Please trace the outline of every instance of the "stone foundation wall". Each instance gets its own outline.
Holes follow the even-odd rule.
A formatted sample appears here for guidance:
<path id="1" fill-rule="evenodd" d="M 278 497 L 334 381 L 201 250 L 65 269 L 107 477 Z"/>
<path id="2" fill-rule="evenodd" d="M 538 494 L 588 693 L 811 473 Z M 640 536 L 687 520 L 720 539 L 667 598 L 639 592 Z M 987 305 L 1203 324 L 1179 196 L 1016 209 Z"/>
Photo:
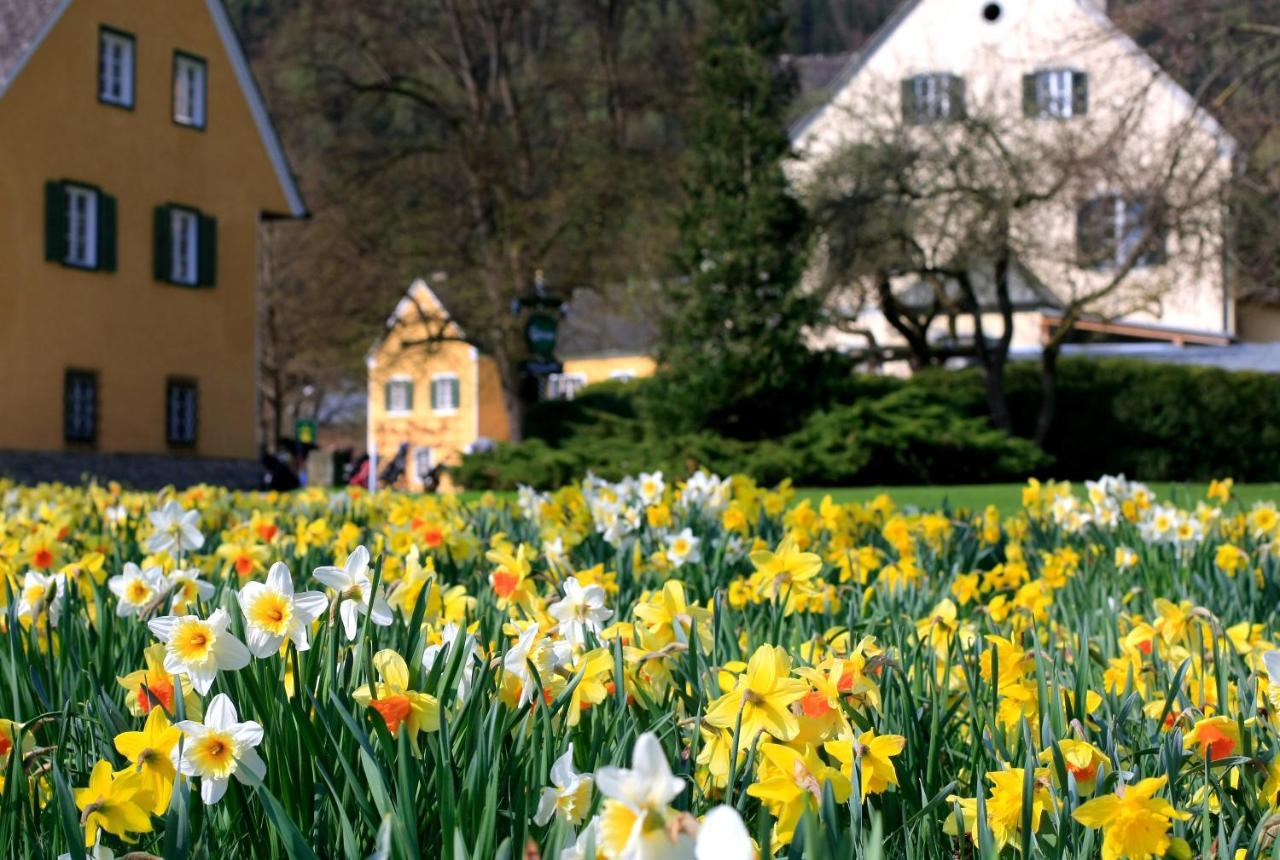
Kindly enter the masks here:
<path id="1" fill-rule="evenodd" d="M 100 483 L 113 480 L 135 489 L 155 489 L 169 485 L 181 488 L 204 483 L 240 489 L 256 489 L 261 481 L 262 469 L 256 460 L 225 459 L 142 454 L 116 454 L 89 452 L 0 451 L 0 475 L 25 484 L 56 482 L 77 485 L 96 478 Z"/>

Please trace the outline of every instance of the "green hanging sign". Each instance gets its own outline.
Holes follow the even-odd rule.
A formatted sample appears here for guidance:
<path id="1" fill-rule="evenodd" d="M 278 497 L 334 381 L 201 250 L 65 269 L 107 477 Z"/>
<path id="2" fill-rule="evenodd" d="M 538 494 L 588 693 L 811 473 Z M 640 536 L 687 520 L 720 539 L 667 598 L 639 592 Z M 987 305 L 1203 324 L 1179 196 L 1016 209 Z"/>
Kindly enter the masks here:
<path id="1" fill-rule="evenodd" d="M 535 355 L 548 358 L 554 354 L 558 338 L 558 320 L 549 313 L 538 312 L 530 316 L 526 324 L 525 331 L 526 342 L 530 351 Z"/>
<path id="2" fill-rule="evenodd" d="M 295 424 L 295 437 L 298 442 L 304 444 L 312 445 L 316 443 L 317 435 L 317 424 L 315 420 L 307 419 L 298 419 Z"/>

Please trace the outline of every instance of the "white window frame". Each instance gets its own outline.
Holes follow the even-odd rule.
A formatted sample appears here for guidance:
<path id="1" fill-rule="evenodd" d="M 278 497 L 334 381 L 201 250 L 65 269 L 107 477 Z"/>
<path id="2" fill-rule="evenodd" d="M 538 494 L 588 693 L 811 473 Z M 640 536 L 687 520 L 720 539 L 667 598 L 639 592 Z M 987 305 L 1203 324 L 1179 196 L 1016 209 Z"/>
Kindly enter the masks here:
<path id="1" fill-rule="evenodd" d="M 578 372 L 562 373 L 548 375 L 546 383 L 546 398 L 554 400 L 573 400 L 578 392 L 587 384 L 586 374 Z"/>
<path id="2" fill-rule="evenodd" d="M 916 76 L 913 80 L 913 87 L 915 96 L 917 116 L 919 120 L 931 123 L 944 121 L 951 118 L 950 85 L 949 87 L 950 76 L 942 73 L 929 73 Z"/>
<path id="3" fill-rule="evenodd" d="M 395 375 L 388 380 L 388 399 L 386 412 L 390 416 L 405 416 L 412 414 L 409 392 L 413 385 L 413 378 L 407 375 Z"/>
<path id="4" fill-rule="evenodd" d="M 207 64 L 202 59 L 177 52 L 174 57 L 173 72 L 173 121 L 180 125 L 204 130 L 207 120 Z"/>
<path id="5" fill-rule="evenodd" d="M 447 391 L 450 398 L 456 388 L 459 400 L 461 392 L 460 383 L 458 374 L 451 372 L 445 372 L 431 375 L 431 383 L 430 398 L 433 405 L 433 413 L 437 415 L 452 415 L 458 413 L 460 406 L 460 402 L 454 402 L 444 406 L 446 398 L 442 394 Z M 441 393 L 437 393 L 437 385 L 444 382 L 452 382 L 456 385 L 446 385 L 441 389 Z"/>
<path id="6" fill-rule="evenodd" d="M 185 285 L 196 285 L 199 280 L 199 261 L 200 257 L 199 238 L 199 213 L 193 210 L 173 206 L 170 210 L 170 279 L 173 283 Z"/>
<path id="7" fill-rule="evenodd" d="M 66 195 L 66 249 L 63 262 L 68 265 L 91 269 L 96 268 L 98 263 L 98 219 L 99 195 L 95 189 L 77 185 L 69 184 L 64 186 Z"/>
<path id="8" fill-rule="evenodd" d="M 1049 69 L 1036 72 L 1036 95 L 1039 114 L 1042 118 L 1071 119 L 1074 115 L 1075 72 L 1069 69 Z"/>
<path id="9" fill-rule="evenodd" d="M 418 483 L 422 483 L 428 475 L 434 464 L 434 452 L 430 446 L 419 446 L 412 449 L 410 460 L 411 479 Z M 425 470 L 419 459 L 425 455 Z"/>
<path id="10" fill-rule="evenodd" d="M 134 37 L 104 27 L 100 31 L 99 54 L 99 100 L 106 104 L 128 108 L 134 107 L 134 94 L 136 50 Z"/>
<path id="11" fill-rule="evenodd" d="M 1115 198 L 1114 225 L 1114 238 L 1115 252 L 1113 261 L 1115 266 L 1121 266 L 1144 237 L 1145 228 L 1143 222 L 1145 203 L 1119 195 Z M 1136 268 L 1146 265 L 1140 257 L 1136 262 Z"/>

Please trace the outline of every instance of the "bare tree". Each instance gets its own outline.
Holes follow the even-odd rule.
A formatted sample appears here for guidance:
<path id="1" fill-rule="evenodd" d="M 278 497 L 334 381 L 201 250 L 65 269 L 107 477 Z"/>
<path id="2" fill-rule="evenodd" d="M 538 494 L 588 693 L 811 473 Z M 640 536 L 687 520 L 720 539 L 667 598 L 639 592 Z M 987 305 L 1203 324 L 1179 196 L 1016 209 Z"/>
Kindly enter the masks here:
<path id="1" fill-rule="evenodd" d="M 1074 86 L 1046 94 L 1034 76 L 1024 78 L 1021 104 L 1008 96 L 1008 83 L 966 95 L 958 78 L 929 85 L 956 88 L 922 107 L 911 84 L 883 81 L 843 104 L 850 133 L 797 171 L 806 178 L 810 203 L 822 230 L 824 263 L 814 286 L 826 292 L 834 326 L 866 327 L 866 310 L 874 309 L 906 347 L 902 356 L 877 337 L 878 360 L 905 357 L 916 368 L 962 358 L 983 367 L 990 415 L 997 427 L 1011 428 L 1003 380 L 1021 311 L 1052 308 L 1057 322 L 1046 326 L 1041 346 L 1043 394 L 1035 435 L 1042 444 L 1054 419 L 1057 357 L 1081 320 L 1146 314 L 1155 319 L 1207 306 L 1206 285 L 1223 285 L 1224 194 L 1231 176 L 1231 141 L 1196 104 L 1188 106 L 1160 69 L 1124 54 L 1124 87 L 1110 81 L 1094 87 L 1095 109 L 1090 108 L 1086 77 L 1072 71 Z"/>
<path id="2" fill-rule="evenodd" d="M 641 53 L 657 43 L 683 43 L 693 8 L 682 2 L 638 6 L 627 0 L 437 0 L 411 4 L 371 4 L 319 0 L 309 18 L 310 43 L 325 114 L 332 125 L 331 158 L 350 193 L 364 201 L 346 227 L 370 238 L 405 276 L 438 269 L 450 275 L 441 297 L 470 342 L 496 361 L 512 434 L 519 438 L 525 408 L 536 390 L 521 368 L 525 357 L 521 318 L 512 312 L 513 299 L 529 292 L 536 271 L 544 269 L 552 289 L 632 276 L 646 277 L 668 266 L 663 252 L 646 241 L 634 241 L 628 227 L 654 216 L 635 210 L 635 200 L 652 200 L 658 187 L 670 194 L 677 186 L 677 159 L 656 157 L 674 146 L 671 127 L 687 70 L 680 62 L 640 75 Z M 651 158 L 654 164 L 644 174 L 631 168 Z"/>

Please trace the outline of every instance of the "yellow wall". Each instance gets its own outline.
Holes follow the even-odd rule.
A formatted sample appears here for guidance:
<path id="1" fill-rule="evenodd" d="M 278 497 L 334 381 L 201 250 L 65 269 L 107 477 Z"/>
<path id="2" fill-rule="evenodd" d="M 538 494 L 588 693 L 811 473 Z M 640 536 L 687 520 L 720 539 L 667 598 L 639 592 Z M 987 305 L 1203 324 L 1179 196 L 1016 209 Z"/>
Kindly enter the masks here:
<path id="1" fill-rule="evenodd" d="M 396 309 L 393 319 L 397 321 L 370 355 L 368 381 L 368 417 L 381 468 L 404 442 L 410 445 L 409 460 L 403 484 L 412 489 L 421 489 L 421 477 L 412 465 L 414 450 L 423 447 L 432 449 L 432 463 L 457 464 L 464 450 L 477 438 L 480 423 L 481 384 L 491 377 L 497 379 L 490 360 L 482 360 L 475 348 L 461 341 L 445 341 L 426 346 L 406 346 L 429 335 L 423 313 L 441 314 L 444 310 L 426 287 L 416 284 L 411 290 L 412 301 L 405 299 Z M 445 413 L 434 410 L 431 404 L 431 380 L 435 375 L 455 373 L 459 382 L 459 404 L 455 411 Z M 386 383 L 394 378 L 406 378 L 414 384 L 412 410 L 406 414 L 388 413 L 386 399 Z M 450 329 L 451 337 L 461 334 L 455 329 Z"/>
<path id="2" fill-rule="evenodd" d="M 629 372 L 635 379 L 651 376 L 655 369 L 655 362 L 650 356 L 639 354 L 631 355 L 615 355 L 573 358 L 566 358 L 563 362 L 565 374 L 583 374 L 588 385 L 614 378 L 614 374 Z"/>
<path id="3" fill-rule="evenodd" d="M 63 449 L 63 378 L 67 367 L 97 370 L 99 388 L 98 451 L 165 453 L 165 387 L 168 376 L 195 377 L 199 391 L 196 455 L 252 458 L 255 454 L 256 292 L 256 231 L 260 211 L 287 212 L 289 207 L 204 0 L 79 0 L 74 1 L 0 100 L 0 310 L 0 398 L 6 417 L 0 424 L 0 449 Z M 79 271 L 44 260 L 44 182 L 63 179 L 93 183 L 118 199 L 118 270 L 114 273 Z M 158 283 L 153 279 L 153 208 L 170 202 L 190 205 L 218 218 L 217 286 L 197 289 Z M 98 26 L 106 24 L 136 37 L 135 107 L 131 110 L 100 104 L 97 98 Z M 203 132 L 172 123 L 172 63 L 175 48 L 207 60 L 207 125 Z"/>
<path id="4" fill-rule="evenodd" d="M 373 348 L 368 361 L 368 416 L 371 435 L 379 457 L 379 471 L 404 442 L 410 445 L 410 462 L 416 449 L 426 447 L 432 450 L 432 463 L 459 464 L 462 454 L 480 437 L 503 442 L 511 437 L 497 364 L 461 340 L 463 333 L 454 325 L 445 326 L 445 337 L 459 340 L 439 339 L 441 322 L 448 312 L 425 284 L 418 280 L 393 312 L 385 337 Z M 565 373 L 582 373 L 590 383 L 611 379 L 614 372 L 629 371 L 637 377 L 652 375 L 656 363 L 645 355 L 610 355 L 564 360 Z M 441 415 L 431 408 L 431 378 L 449 372 L 459 377 L 459 405 L 456 412 Z M 412 410 L 406 414 L 389 414 L 387 409 L 386 384 L 395 378 L 410 380 L 414 389 Z M 410 464 L 400 485 L 413 490 L 422 489 L 421 477 Z M 438 342 L 422 345 L 422 341 L 433 338 Z"/>

